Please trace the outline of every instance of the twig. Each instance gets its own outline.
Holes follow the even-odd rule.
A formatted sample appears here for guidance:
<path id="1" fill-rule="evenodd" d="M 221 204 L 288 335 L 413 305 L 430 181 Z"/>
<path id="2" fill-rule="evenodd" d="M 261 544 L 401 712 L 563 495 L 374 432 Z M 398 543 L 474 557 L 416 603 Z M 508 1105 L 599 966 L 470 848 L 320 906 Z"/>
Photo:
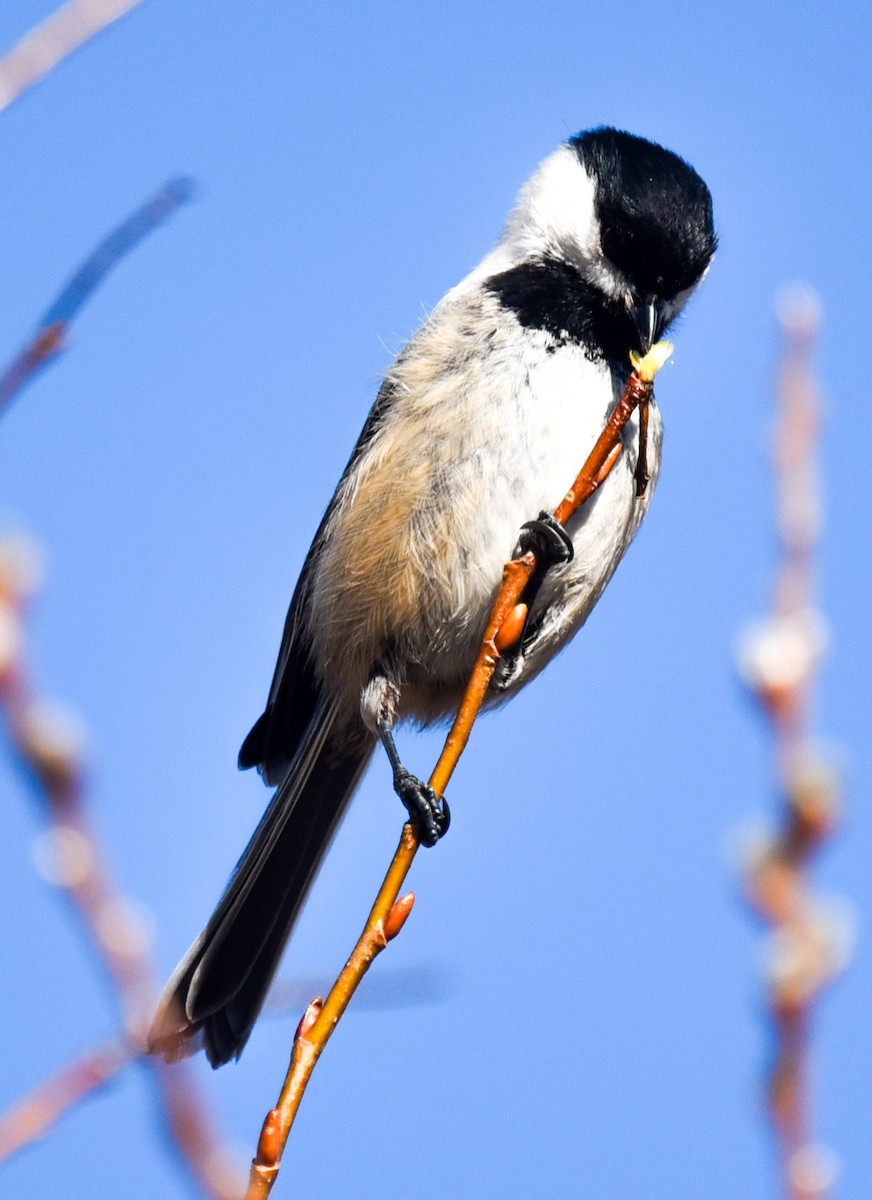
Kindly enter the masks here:
<path id="1" fill-rule="evenodd" d="M 25 91 L 43 78 L 63 60 L 95 35 L 139 4 L 142 0 L 70 0 L 23 38 L 0 62 L 0 111 L 6 108 Z"/>
<path id="2" fill-rule="evenodd" d="M 815 459 L 820 423 L 820 404 L 810 362 L 819 324 L 818 303 L 808 292 L 785 296 L 780 312 L 784 346 L 778 389 L 779 416 L 773 442 L 777 476 L 780 559 L 775 578 L 772 615 L 746 632 L 741 648 L 740 671 L 767 714 L 774 740 L 777 771 L 784 804 L 780 829 L 758 848 L 748 869 L 746 884 L 750 903 L 771 929 L 773 950 L 768 971 L 768 1001 L 775 1039 L 774 1058 L 768 1081 L 768 1108 L 779 1149 L 786 1200 L 826 1200 L 833 1180 L 833 1155 L 812 1139 L 808 1070 L 809 1036 L 814 1001 L 844 965 L 846 935 L 835 915 L 814 898 L 808 875 L 813 856 L 833 831 L 839 820 L 839 789 L 836 771 L 812 741 L 809 718 L 812 689 L 826 638 L 823 619 L 814 607 L 814 562 L 820 526 L 820 499 Z"/>
<path id="3" fill-rule="evenodd" d="M 0 544 L 0 710 L 18 759 L 30 778 L 50 824 L 50 878 L 65 891 L 91 939 L 121 1001 L 125 1022 L 125 1037 L 137 1055 L 144 1051 L 144 1038 L 156 989 L 147 951 L 147 941 L 131 905 L 111 881 L 87 811 L 80 739 L 50 707 L 34 696 L 23 659 L 24 619 L 37 574 L 25 545 L 8 539 Z M 215 1133 L 187 1072 L 149 1057 L 146 1064 L 157 1082 L 172 1142 L 204 1194 L 214 1200 L 233 1200 L 241 1193 L 242 1181 Z M 65 1080 L 67 1106 L 88 1092 L 86 1076 L 72 1068 Z M 55 1119 L 65 1106 L 58 1096 L 50 1119 Z M 108 1078 L 108 1064 L 104 1059 L 102 1079 Z M 23 1127 L 18 1126 L 19 1146 Z"/>
<path id="4" fill-rule="evenodd" d="M 67 1109 L 110 1079 L 131 1056 L 138 1056 L 155 989 L 142 934 L 128 904 L 109 882 L 86 812 L 79 747 L 56 717 L 33 697 L 22 662 L 23 618 L 33 579 L 19 548 L 8 540 L 0 548 L 0 704 L 14 747 L 48 808 L 57 876 L 79 913 L 120 996 L 128 1028 L 126 1044 L 98 1051 L 71 1065 L 9 1114 L 0 1127 L 0 1158 L 43 1133 Z M 27 346 L 0 378 L 0 408 L 6 406 L 15 394 L 63 349 L 66 331 L 73 317 L 116 264 L 193 193 L 191 180 L 172 180 L 111 233 L 94 251 L 51 305 Z M 72 0 L 25 37 L 0 63 L 0 111 L 85 41 L 138 4 L 141 0 Z M 148 1059 L 160 1093 L 171 1139 L 204 1193 L 215 1200 L 230 1200 L 241 1192 L 241 1178 L 209 1123 L 204 1107 L 185 1072 Z"/>
<path id="5" fill-rule="evenodd" d="M 362 979 L 375 958 L 400 931 L 413 908 L 414 894 L 398 895 L 420 845 L 413 825 L 405 824 L 392 862 L 356 946 L 325 1001 L 318 997 L 310 1003 L 296 1031 L 289 1068 L 276 1106 L 265 1117 L 250 1175 L 246 1200 L 263 1200 L 271 1190 L 280 1169 L 282 1153 L 313 1069 Z M 538 554 L 532 549 L 504 565 L 502 582 L 460 707 L 428 784 L 439 795 L 443 794 L 469 738 L 501 652 L 513 645 L 524 627 L 519 602 L 538 565 Z M 649 402 L 656 373 L 671 354 L 672 346 L 664 342 L 654 347 L 643 359 L 637 360 L 622 395 L 582 469 L 553 516 L 562 526 L 597 489 L 617 460 L 623 428 L 638 405 Z"/>
<path id="6" fill-rule="evenodd" d="M 64 1067 L 19 1101 L 0 1118 L 0 1164 L 27 1146 L 46 1135 L 54 1123 L 68 1110 L 112 1080 L 130 1060 L 131 1050 L 122 1040 L 116 1039 L 103 1046 L 95 1048 Z"/>
<path id="7" fill-rule="evenodd" d="M 127 218 L 98 245 L 63 288 L 40 321 L 30 342 L 0 377 L 0 411 L 45 366 L 59 355 L 65 347 L 67 330 L 73 318 L 114 267 L 150 233 L 157 228 L 181 205 L 189 200 L 193 193 L 193 182 L 186 178 L 178 178 L 170 181 Z"/>
<path id="8" fill-rule="evenodd" d="M 121 1072 L 144 1057 L 141 1048 L 122 1038 L 114 1038 L 85 1052 L 72 1062 L 66 1064 L 20 1099 L 0 1117 L 0 1165 L 23 1149 L 46 1136 L 57 1121 L 82 1101 L 115 1080 Z M 355 1009 L 435 1002 L 443 996 L 446 983 L 432 967 L 410 967 L 388 972 L 380 977 L 383 986 L 380 991 L 370 989 L 365 998 L 358 997 Z M 284 1016 L 306 1002 L 316 985 L 304 979 L 285 979 L 272 986 L 261 1018 Z"/>

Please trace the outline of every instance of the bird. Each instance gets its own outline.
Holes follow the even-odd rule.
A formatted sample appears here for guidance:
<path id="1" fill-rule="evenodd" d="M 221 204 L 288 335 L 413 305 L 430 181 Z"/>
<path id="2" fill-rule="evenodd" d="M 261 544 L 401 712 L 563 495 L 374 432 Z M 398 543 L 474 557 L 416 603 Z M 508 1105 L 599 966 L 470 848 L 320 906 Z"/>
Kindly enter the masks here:
<path id="1" fill-rule="evenodd" d="M 291 601 L 265 710 L 241 745 L 239 767 L 255 767 L 275 792 L 208 922 L 168 982 L 148 1036 L 148 1049 L 173 1060 L 203 1047 L 213 1067 L 238 1057 L 251 1033 L 304 900 L 353 793 L 379 741 L 388 751 L 396 788 L 426 844 L 436 843 L 449 823 L 448 805 L 402 765 L 392 734 L 399 721 L 427 726 L 450 717 L 462 696 L 507 559 L 535 539 L 548 560 L 518 645 L 500 660 L 489 690 L 488 706 L 502 704 L 538 674 L 583 625 L 647 513 L 659 472 L 662 423 L 652 401 L 647 432 L 648 488 L 638 488 L 639 414 L 625 426 L 619 460 L 592 498 L 561 528 L 540 519 L 556 507 L 613 410 L 630 372 L 629 352 L 644 353 L 667 331 L 709 269 L 717 245 L 710 190 L 688 162 L 653 141 L 604 125 L 572 136 L 544 159 L 524 185 L 493 248 L 431 311 L 390 367 L 309 550 Z"/>

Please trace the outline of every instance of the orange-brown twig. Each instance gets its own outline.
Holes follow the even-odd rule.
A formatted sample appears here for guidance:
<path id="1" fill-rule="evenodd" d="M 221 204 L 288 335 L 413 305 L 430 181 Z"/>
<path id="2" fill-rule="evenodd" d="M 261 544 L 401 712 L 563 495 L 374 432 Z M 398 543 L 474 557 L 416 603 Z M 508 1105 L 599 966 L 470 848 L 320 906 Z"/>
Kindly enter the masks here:
<path id="1" fill-rule="evenodd" d="M 126 1024 L 127 1055 L 141 1055 L 156 988 L 147 953 L 146 940 L 130 904 L 111 881 L 87 811 L 81 751 L 77 740 L 51 709 L 33 695 L 23 658 L 23 620 L 35 576 L 23 546 L 8 540 L 0 544 L 0 711 L 14 748 L 31 779 L 49 822 L 52 881 L 63 887 L 89 935 L 121 1001 Z M 237 1200 L 242 1183 L 216 1133 L 187 1071 L 150 1058 L 146 1062 L 156 1081 L 172 1142 L 205 1196 L 215 1200 Z M 90 1090 L 107 1080 L 124 1062 L 100 1055 L 100 1062 L 75 1065 L 61 1076 L 62 1087 L 52 1092 L 51 1111 L 46 1111 L 45 1088 L 37 1092 L 37 1110 L 27 1102 L 12 1120 L 14 1135 L 9 1152 L 22 1146 L 24 1134 L 32 1137 Z M 42 1125 L 34 1116 L 42 1111 Z"/>
<path id="2" fill-rule="evenodd" d="M 832 1163 L 812 1139 L 808 1072 L 809 1032 L 814 1001 L 842 964 L 844 936 L 831 914 L 815 901 L 808 875 L 813 856 L 838 822 L 838 789 L 834 771 L 813 744 L 810 731 L 811 692 L 824 641 L 823 620 L 813 607 L 814 561 L 820 522 L 820 503 L 815 461 L 821 408 L 811 373 L 811 357 L 818 325 L 817 303 L 803 293 L 785 301 L 782 313 L 784 351 L 778 389 L 779 413 L 775 441 L 781 559 L 776 573 L 772 615 L 749 631 L 742 644 L 741 667 L 744 678 L 764 708 L 771 725 L 784 807 L 780 828 L 759 849 L 749 867 L 746 884 L 750 902 L 772 931 L 773 951 L 769 968 L 768 1000 L 775 1040 L 774 1058 L 768 1081 L 768 1109 L 779 1148 L 786 1200 L 824 1200 L 830 1190 Z"/>
<path id="3" fill-rule="evenodd" d="M 500 653 L 511 645 L 501 635 L 507 624 L 516 625 L 515 613 L 522 594 L 537 568 L 537 557 L 531 549 L 520 557 L 505 564 L 500 590 L 494 603 L 471 676 L 442 752 L 430 780 L 430 785 L 438 794 L 442 794 L 466 745 L 484 699 Z M 615 462 L 622 431 L 630 417 L 639 405 L 646 407 L 652 393 L 654 376 L 672 352 L 671 344 L 663 342 L 655 346 L 643 360 L 639 360 L 629 378 L 621 398 L 571 487 L 552 515 L 562 526 L 594 494 Z"/>
<path id="4" fill-rule="evenodd" d="M 123 1071 L 144 1058 L 141 1047 L 124 1038 L 118 1037 L 93 1047 L 71 1062 L 67 1063 L 0 1115 L 0 1165 L 31 1144 L 47 1136 L 54 1124 L 71 1109 L 112 1082 Z M 393 992 L 384 991 L 380 1000 L 370 992 L 367 1004 L 410 1004 L 409 987 L 431 999 L 439 992 L 439 980 L 429 971 L 410 969 L 395 976 L 405 994 L 401 999 Z M 272 987 L 264 1012 L 265 1016 L 284 1016 L 298 1006 L 302 998 L 312 994 L 313 985 L 301 979 L 281 981 Z M 173 1087 L 179 1086 L 172 1082 L 173 1070 L 168 1067 L 167 1077 Z M 212 1153 L 207 1146 L 207 1157 Z"/>
<path id="5" fill-rule="evenodd" d="M 412 909 L 414 894 L 397 898 L 420 844 L 414 827 L 406 823 L 396 851 L 358 942 L 325 1000 L 317 997 L 308 1007 L 295 1033 L 290 1063 L 277 1105 L 265 1118 L 251 1170 L 246 1200 L 263 1200 L 270 1192 L 280 1167 L 282 1153 L 312 1071 L 362 979 L 376 957 L 399 932 Z M 523 616 L 518 613 L 520 597 L 538 567 L 537 553 L 532 549 L 505 565 L 502 580 L 462 702 L 428 784 L 442 796 L 471 734 L 500 653 L 514 644 L 523 626 Z M 659 343 L 642 359 L 637 360 L 620 399 L 575 481 L 552 515 L 563 526 L 597 489 L 619 457 L 622 431 L 636 408 L 651 401 L 654 377 L 673 350 L 669 343 Z"/>

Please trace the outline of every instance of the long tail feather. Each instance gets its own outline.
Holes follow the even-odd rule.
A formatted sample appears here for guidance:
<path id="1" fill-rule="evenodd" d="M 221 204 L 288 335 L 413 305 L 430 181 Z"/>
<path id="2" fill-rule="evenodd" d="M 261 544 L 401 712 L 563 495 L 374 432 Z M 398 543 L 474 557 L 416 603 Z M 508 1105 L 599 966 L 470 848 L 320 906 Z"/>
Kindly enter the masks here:
<path id="1" fill-rule="evenodd" d="M 303 902 L 373 748 L 356 738 L 353 745 L 342 745 L 331 735 L 333 722 L 328 714 L 312 721 L 311 732 L 272 799 L 231 878 L 215 912 L 170 979 L 149 1034 L 149 1048 L 172 1060 L 192 1052 L 202 1044 L 213 1067 L 239 1056 L 249 1036 Z"/>

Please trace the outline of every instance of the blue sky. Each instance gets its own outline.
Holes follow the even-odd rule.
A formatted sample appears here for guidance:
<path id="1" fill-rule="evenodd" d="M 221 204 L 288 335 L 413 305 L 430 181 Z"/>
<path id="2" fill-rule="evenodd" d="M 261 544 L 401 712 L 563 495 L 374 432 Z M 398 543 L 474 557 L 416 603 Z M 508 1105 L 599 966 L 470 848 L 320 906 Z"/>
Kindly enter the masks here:
<path id="1" fill-rule="evenodd" d="M 868 611 L 872 573 L 867 513 L 872 427 L 865 377 L 869 277 L 868 9 L 846 4 L 638 4 L 251 5 L 149 0 L 0 117 L 2 266 L 0 361 L 12 358 L 61 285 L 103 235 L 173 175 L 193 175 L 198 196 L 125 261 L 78 318 L 70 351 L 22 396 L 0 427 L 0 506 L 8 524 L 30 531 L 45 547 L 49 574 L 33 616 L 30 652 L 39 689 L 71 705 L 88 727 L 94 813 L 119 880 L 153 914 L 159 970 L 168 973 L 208 914 L 267 797 L 258 780 L 235 772 L 237 746 L 265 700 L 285 610 L 303 555 L 390 358 L 428 310 L 489 248 L 517 189 L 544 155 L 577 129 L 608 122 L 661 141 L 690 159 L 712 187 L 721 247 L 711 275 L 676 334 L 676 358 L 657 380 L 666 429 L 664 470 L 648 523 L 580 638 L 524 696 L 480 726 L 451 788 L 452 834 L 414 865 L 415 914 L 375 970 L 425 969 L 434 979 L 433 1001 L 349 1013 L 318 1069 L 293 1136 L 277 1195 L 430 1198 L 569 1196 L 764 1200 L 779 1194 L 757 1086 L 768 1048 L 758 1000 L 759 933 L 739 901 L 731 852 L 737 827 L 775 812 L 768 740 L 732 674 L 735 634 L 767 602 L 774 541 L 768 450 L 777 289 L 800 277 L 819 289 L 826 313 L 818 369 L 830 403 L 822 455 L 828 506 L 820 595 L 833 635 L 816 707 L 821 735 L 842 747 L 847 769 L 846 825 L 815 870 L 822 890 L 848 895 L 858 909 L 860 939 L 851 968 L 818 1008 L 814 1068 L 819 1133 L 843 1158 L 839 1198 L 865 1197 L 872 1168 L 872 970 L 864 924 L 872 846 Z M 40 820 L 17 774 L 4 762 L 0 901 L 6 914 L 0 1001 L 5 1046 L 0 1108 L 116 1027 L 119 1014 L 65 905 L 34 876 L 30 851 Z M 0 1192 L 24 1196 L 109 1194 L 122 1157 L 125 1194 L 180 1200 L 192 1191 L 160 1144 L 147 1076 L 134 1070 L 3 1170 Z M 343 960 L 389 857 L 400 823 L 385 764 L 375 763 L 337 840 L 286 960 L 285 976 L 328 977 Z M 237 1067 L 197 1070 L 227 1138 L 247 1156 L 277 1089 L 295 1018 L 262 1022 Z M 0 12 L 0 47 L 11 47 L 53 4 L 7 0 Z M 404 736 L 407 761 L 426 774 L 439 738 Z M 562 755 L 541 753 L 564 727 Z"/>

